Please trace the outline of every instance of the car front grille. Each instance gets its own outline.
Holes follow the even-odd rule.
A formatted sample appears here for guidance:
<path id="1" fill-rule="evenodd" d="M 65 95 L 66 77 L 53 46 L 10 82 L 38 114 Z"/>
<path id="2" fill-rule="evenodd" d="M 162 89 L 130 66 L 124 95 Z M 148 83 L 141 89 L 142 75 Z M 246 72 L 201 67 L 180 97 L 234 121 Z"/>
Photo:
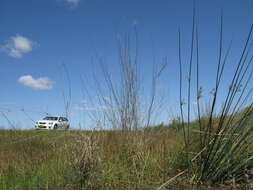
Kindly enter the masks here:
<path id="1" fill-rule="evenodd" d="M 43 125 L 47 123 L 43 122 L 39 122 L 39 124 L 42 124 Z"/>

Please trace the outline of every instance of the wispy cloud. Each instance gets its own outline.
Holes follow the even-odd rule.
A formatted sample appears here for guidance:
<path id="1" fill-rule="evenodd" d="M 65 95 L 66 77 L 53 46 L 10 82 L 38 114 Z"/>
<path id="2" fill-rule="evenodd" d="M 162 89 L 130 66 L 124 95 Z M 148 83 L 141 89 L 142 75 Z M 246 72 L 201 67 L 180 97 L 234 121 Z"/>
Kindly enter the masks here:
<path id="1" fill-rule="evenodd" d="M 80 0 L 63 0 L 64 2 L 71 6 L 77 6 L 80 2 Z"/>
<path id="2" fill-rule="evenodd" d="M 99 111 L 108 110 L 112 110 L 113 108 L 109 106 L 102 105 L 88 106 L 77 105 L 75 108 L 76 110 L 80 110 L 95 111 Z"/>
<path id="3" fill-rule="evenodd" d="M 16 102 L 8 101 L 4 102 L 2 101 L 1 100 L 0 105 L 11 105 L 16 104 Z"/>
<path id="4" fill-rule="evenodd" d="M 38 45 L 38 43 L 31 40 L 25 37 L 20 35 L 15 35 L 17 36 L 12 36 L 7 42 L 6 44 L 2 45 L 0 45 L 0 50 L 6 52 L 10 56 L 18 58 L 22 57 L 22 55 L 26 53 L 31 52 L 36 45 Z"/>
<path id="5" fill-rule="evenodd" d="M 81 99 L 80 102 L 80 104 L 85 104 L 87 101 L 85 99 Z"/>
<path id="6" fill-rule="evenodd" d="M 97 96 L 97 97 L 100 101 L 109 102 L 110 102 L 110 97 L 106 96 Z"/>
<path id="7" fill-rule="evenodd" d="M 53 88 L 53 83 L 55 83 L 48 78 L 46 77 L 37 78 L 37 79 L 32 77 L 31 75 L 23 75 L 25 76 L 21 76 L 18 80 L 19 83 L 23 84 L 23 85 L 33 89 L 45 90 L 49 90 Z"/>

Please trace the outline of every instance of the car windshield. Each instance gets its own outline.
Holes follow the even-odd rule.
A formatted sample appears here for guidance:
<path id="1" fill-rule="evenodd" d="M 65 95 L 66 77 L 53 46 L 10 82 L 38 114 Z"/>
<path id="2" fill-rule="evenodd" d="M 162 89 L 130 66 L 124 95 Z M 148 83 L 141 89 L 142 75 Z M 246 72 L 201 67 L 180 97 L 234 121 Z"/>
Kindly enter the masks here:
<path id="1" fill-rule="evenodd" d="M 50 120 L 53 121 L 51 120 L 55 121 L 58 120 L 58 117 L 46 117 L 42 120 Z"/>

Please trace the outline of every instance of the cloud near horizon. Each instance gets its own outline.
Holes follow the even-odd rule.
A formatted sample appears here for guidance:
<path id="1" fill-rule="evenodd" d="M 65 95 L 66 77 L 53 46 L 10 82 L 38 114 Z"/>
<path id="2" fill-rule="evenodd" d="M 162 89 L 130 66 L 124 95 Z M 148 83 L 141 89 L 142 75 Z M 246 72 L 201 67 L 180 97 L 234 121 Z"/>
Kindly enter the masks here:
<path id="1" fill-rule="evenodd" d="M 38 90 L 49 90 L 53 88 L 53 84 L 54 82 L 50 80 L 50 79 L 46 77 L 34 78 L 30 75 L 23 75 L 25 76 L 21 76 L 18 80 L 18 82 L 22 84 L 27 87 Z"/>
<path id="2" fill-rule="evenodd" d="M 95 105 L 91 106 L 83 105 L 85 106 L 81 105 L 76 105 L 75 109 L 78 110 L 83 110 L 92 111 L 96 111 L 111 110 L 115 108 L 105 105 Z"/>
<path id="3" fill-rule="evenodd" d="M 35 42 L 23 36 L 16 34 L 18 35 L 10 37 L 6 44 L 2 45 L 0 45 L 0 50 L 6 52 L 7 52 L 8 55 L 17 58 L 21 58 L 23 55 L 24 54 L 32 51 L 33 49 L 38 43 Z"/>

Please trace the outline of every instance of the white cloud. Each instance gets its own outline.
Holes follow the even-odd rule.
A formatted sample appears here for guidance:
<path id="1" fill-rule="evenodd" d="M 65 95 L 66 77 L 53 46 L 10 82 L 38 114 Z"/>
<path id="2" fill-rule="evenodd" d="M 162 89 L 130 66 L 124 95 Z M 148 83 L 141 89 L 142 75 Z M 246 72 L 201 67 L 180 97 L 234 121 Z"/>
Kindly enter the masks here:
<path id="1" fill-rule="evenodd" d="M 5 45 L 1 45 L 0 48 L 0 50 L 7 52 L 10 56 L 18 58 L 22 57 L 23 54 L 32 51 L 35 45 L 36 47 L 37 43 L 25 37 L 20 35 L 17 35 L 10 38 Z"/>
<path id="2" fill-rule="evenodd" d="M 55 83 L 48 78 L 46 77 L 37 78 L 37 79 L 34 78 L 30 75 L 23 75 L 25 76 L 21 76 L 18 80 L 18 82 L 24 85 L 25 86 L 29 87 L 33 89 L 46 90 L 52 89 L 53 87 L 53 83 Z"/>

